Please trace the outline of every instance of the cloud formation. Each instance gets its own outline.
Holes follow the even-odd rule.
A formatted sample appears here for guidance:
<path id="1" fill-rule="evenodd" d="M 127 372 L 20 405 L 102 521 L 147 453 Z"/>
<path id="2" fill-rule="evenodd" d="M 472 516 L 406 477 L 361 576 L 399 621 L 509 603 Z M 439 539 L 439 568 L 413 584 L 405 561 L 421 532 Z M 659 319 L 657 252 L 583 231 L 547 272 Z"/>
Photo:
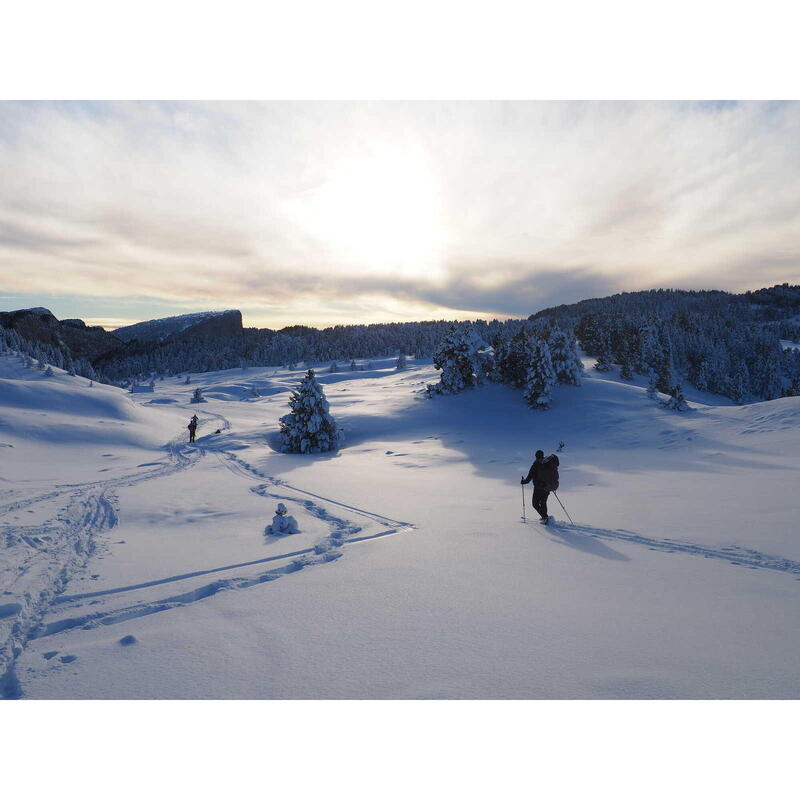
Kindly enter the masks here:
<path id="1" fill-rule="evenodd" d="M 471 315 L 522 316 L 549 305 L 620 291 L 657 286 L 740 289 L 798 279 L 800 253 L 800 103 L 134 103 L 118 103 L 0 103 L 0 291 L 4 295 L 52 295 L 97 298 L 95 317 L 125 318 L 119 306 L 133 296 L 167 309 L 242 307 L 247 324 L 277 326 L 301 320 L 316 323 Z"/>

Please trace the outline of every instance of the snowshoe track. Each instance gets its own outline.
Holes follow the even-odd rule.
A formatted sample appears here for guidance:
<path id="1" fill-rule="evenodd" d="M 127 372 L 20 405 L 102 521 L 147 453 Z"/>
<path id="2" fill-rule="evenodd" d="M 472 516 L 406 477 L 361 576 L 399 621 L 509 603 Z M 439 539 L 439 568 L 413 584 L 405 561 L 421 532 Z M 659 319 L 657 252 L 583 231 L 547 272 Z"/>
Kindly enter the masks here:
<path id="1" fill-rule="evenodd" d="M 734 565 L 755 568 L 761 568 L 785 573 L 800 574 L 800 562 L 790 559 L 734 545 L 716 548 L 679 540 L 650 537 L 622 529 L 612 530 L 579 525 L 570 525 L 566 523 L 558 523 L 550 526 L 543 526 L 545 531 L 550 530 L 557 536 L 559 530 L 581 534 L 595 538 L 645 546 L 652 550 L 693 555 L 722 560 Z"/>
<path id="2" fill-rule="evenodd" d="M 3 524 L 0 528 L 0 540 L 4 547 L 4 560 L 8 565 L 5 570 L 0 598 L 7 597 L 15 602 L 0 603 L 0 697 L 13 699 L 21 696 L 21 689 L 14 670 L 14 662 L 50 607 L 64 590 L 71 576 L 85 566 L 95 547 L 95 536 L 117 525 L 117 506 L 116 489 L 163 477 L 193 466 L 203 457 L 204 453 L 185 444 L 185 435 L 181 433 L 164 446 L 169 460 L 153 470 L 129 474 L 105 480 L 76 484 L 58 484 L 55 490 L 24 499 L 8 502 L 0 507 L 0 516 L 63 496 L 69 498 L 62 510 L 53 518 L 37 525 Z M 11 590 L 23 576 L 27 583 L 33 582 L 35 587 L 17 595 Z"/>

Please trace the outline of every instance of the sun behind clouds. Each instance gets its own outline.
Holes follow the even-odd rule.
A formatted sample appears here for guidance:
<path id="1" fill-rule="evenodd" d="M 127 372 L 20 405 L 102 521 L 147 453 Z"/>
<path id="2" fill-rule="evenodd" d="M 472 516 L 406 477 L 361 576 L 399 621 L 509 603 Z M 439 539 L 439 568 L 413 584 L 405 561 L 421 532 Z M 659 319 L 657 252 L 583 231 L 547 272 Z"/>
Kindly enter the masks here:
<path id="1" fill-rule="evenodd" d="M 319 187 L 306 193 L 297 208 L 298 222 L 307 232 L 323 241 L 334 259 L 363 274 L 389 274 L 406 277 L 434 277 L 439 271 L 444 243 L 444 237 L 439 190 L 433 173 L 421 159 L 401 153 L 387 151 L 380 154 L 337 162 Z"/>

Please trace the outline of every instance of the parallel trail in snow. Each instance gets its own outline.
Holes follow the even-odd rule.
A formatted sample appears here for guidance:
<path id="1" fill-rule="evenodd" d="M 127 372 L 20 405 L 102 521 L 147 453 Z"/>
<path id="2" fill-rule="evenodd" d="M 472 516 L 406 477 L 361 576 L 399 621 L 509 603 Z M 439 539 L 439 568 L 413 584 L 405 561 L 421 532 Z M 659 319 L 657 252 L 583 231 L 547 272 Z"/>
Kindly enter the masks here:
<path id="1" fill-rule="evenodd" d="M 24 528 L 7 526 L 4 531 L 6 538 L 18 536 L 18 540 L 10 547 L 28 547 L 30 552 L 24 554 L 12 584 L 21 576 L 35 576 L 36 591 L 28 591 L 15 595 L 17 602 L 9 605 L 11 613 L 4 615 L 0 625 L 0 697 L 17 698 L 22 694 L 14 669 L 15 661 L 27 643 L 32 629 L 36 626 L 59 593 L 63 591 L 72 575 L 86 564 L 94 549 L 94 536 L 117 525 L 116 496 L 106 488 L 92 492 L 76 491 L 68 505 L 56 519 L 35 527 L 39 534 L 32 537 L 23 533 Z"/>
<path id="2" fill-rule="evenodd" d="M 220 592 L 247 588 L 270 581 L 312 565 L 334 561 L 341 556 L 343 547 L 414 530 L 416 526 L 316 494 L 263 474 L 229 452 L 213 451 L 226 467 L 239 476 L 261 483 L 249 489 L 254 494 L 299 504 L 310 514 L 328 525 L 331 531 L 323 541 L 314 546 L 249 561 L 198 570 L 140 583 L 72 595 L 61 594 L 50 598 L 35 624 L 29 625 L 26 638 L 40 638 L 76 628 L 89 628 L 114 624 L 176 608 L 214 596 Z M 80 611 L 82 601 L 130 592 L 218 573 L 281 561 L 290 563 L 256 574 L 224 578 L 163 599 L 137 603 L 120 608 L 91 612 L 54 620 L 49 623 L 43 622 L 44 612 L 51 606 L 69 607 L 72 603 Z M 195 464 L 207 454 L 200 441 L 192 450 L 179 443 L 181 435 L 167 445 L 172 463 L 149 473 L 70 487 L 78 490 L 100 485 L 128 486 L 142 481 L 160 477 Z M 275 492 L 273 487 L 280 487 L 283 491 L 305 495 L 365 517 L 385 529 L 376 533 L 360 535 L 362 528 L 346 519 L 332 514 L 322 505 L 312 500 Z M 220 430 L 230 430 L 229 420 L 219 413 L 196 409 L 205 416 L 221 421 Z"/>
<path id="3" fill-rule="evenodd" d="M 21 696 L 21 688 L 14 669 L 15 661 L 49 609 L 66 587 L 71 577 L 86 565 L 95 547 L 95 536 L 117 525 L 116 489 L 163 477 L 195 465 L 204 454 L 200 451 L 189 451 L 182 442 L 184 435 L 180 434 L 165 445 L 170 460 L 152 471 L 127 474 L 116 478 L 77 484 L 59 484 L 54 491 L 0 505 L 0 515 L 62 496 L 70 496 L 67 505 L 55 518 L 34 526 L 7 524 L 0 526 L 0 530 L 6 549 L 8 563 L 17 562 L 15 574 L 6 578 L 5 592 L 22 579 L 29 581 L 34 576 L 35 586 L 15 596 L 15 602 L 3 605 L 4 612 L 0 617 L 0 697 L 13 699 Z"/>
<path id="4" fill-rule="evenodd" d="M 257 470 L 233 454 L 228 452 L 216 454 L 229 469 L 251 480 L 267 481 L 271 486 L 278 486 L 322 501 L 337 506 L 346 510 L 369 518 L 381 525 L 394 528 L 416 528 L 414 524 L 397 520 L 317 494 L 290 484 L 281 479 L 269 476 Z M 268 493 L 272 496 L 282 499 L 296 500 L 296 499 Z"/>
<path id="5" fill-rule="evenodd" d="M 94 612 L 78 616 L 63 618 L 41 626 L 31 633 L 31 638 L 42 638 L 76 628 L 89 629 L 126 622 L 132 619 L 183 607 L 188 604 L 206 599 L 223 591 L 244 589 L 277 579 L 283 575 L 296 572 L 308 566 L 334 561 L 342 555 L 338 548 L 392 535 L 398 531 L 382 531 L 376 534 L 350 539 L 328 549 L 314 547 L 234 565 L 225 566 L 109 590 L 64 597 L 57 602 L 67 603 L 104 595 L 126 592 L 261 563 L 292 559 L 289 564 L 251 576 L 236 576 L 215 581 L 179 594 L 158 600 L 147 601 L 107 611 Z"/>
<path id="6" fill-rule="evenodd" d="M 800 574 L 800 562 L 790 559 L 736 546 L 729 546 L 716 548 L 679 540 L 654 538 L 621 529 L 613 530 L 598 528 L 582 525 L 562 526 L 558 525 L 549 531 L 557 536 L 572 532 L 590 537 L 645 546 L 650 549 L 692 555 L 696 555 L 725 561 L 731 564 L 753 568 L 762 568 L 787 573 Z"/>

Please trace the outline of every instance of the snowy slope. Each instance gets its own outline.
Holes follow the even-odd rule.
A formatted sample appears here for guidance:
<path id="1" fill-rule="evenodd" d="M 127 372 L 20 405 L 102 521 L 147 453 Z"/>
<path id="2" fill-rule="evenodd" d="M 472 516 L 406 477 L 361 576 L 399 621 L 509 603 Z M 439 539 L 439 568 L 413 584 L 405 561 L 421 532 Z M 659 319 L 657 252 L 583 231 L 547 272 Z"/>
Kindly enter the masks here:
<path id="1" fill-rule="evenodd" d="M 26 471 L 16 474 L 4 465 L 3 534 L 20 542 L 2 552 L 5 559 L 30 533 L 88 538 L 86 556 L 25 620 L 32 633 L 6 682 L 7 692 L 33 698 L 226 697 L 338 698 L 799 697 L 800 638 L 794 623 L 800 588 L 800 546 L 796 507 L 800 397 L 738 407 L 695 396 L 686 415 L 666 411 L 646 397 L 643 386 L 590 372 L 581 388 L 561 387 L 549 412 L 530 412 L 518 392 L 493 384 L 453 397 L 422 398 L 419 391 L 436 377 L 430 363 L 414 363 L 398 374 L 387 359 L 373 361 L 373 371 L 318 375 L 347 438 L 339 454 L 310 457 L 279 454 L 271 444 L 291 388 L 303 373 L 269 368 L 208 373 L 187 387 L 175 378 L 156 383 L 156 394 L 131 397 L 111 389 L 107 414 L 83 414 L 83 386 L 59 388 L 76 394 L 69 420 L 55 419 L 51 427 L 85 424 L 91 448 L 66 436 L 43 453 L 28 428 L 11 440 L 2 427 L 0 439 L 26 450 Z M 576 524 L 571 527 L 552 496 L 549 510 L 560 520 L 554 529 L 522 522 L 519 475 L 527 471 L 534 449 L 554 450 L 563 439 L 560 495 Z M 14 386 L 1 395 L 0 415 L 14 415 L 14 425 L 49 425 L 18 398 L 25 388 Z M 6 607 L 20 605 L 43 581 L 7 568 L 3 575 Z M 297 537 L 266 537 L 263 531 L 281 501 L 301 525 Z M 202 418 L 196 447 L 179 442 L 193 410 Z M 31 466 L 43 458 L 55 464 L 39 479 Z M 193 406 L 187 401 L 198 384 L 209 402 Z M 113 462 L 113 476 L 98 473 Z"/>

